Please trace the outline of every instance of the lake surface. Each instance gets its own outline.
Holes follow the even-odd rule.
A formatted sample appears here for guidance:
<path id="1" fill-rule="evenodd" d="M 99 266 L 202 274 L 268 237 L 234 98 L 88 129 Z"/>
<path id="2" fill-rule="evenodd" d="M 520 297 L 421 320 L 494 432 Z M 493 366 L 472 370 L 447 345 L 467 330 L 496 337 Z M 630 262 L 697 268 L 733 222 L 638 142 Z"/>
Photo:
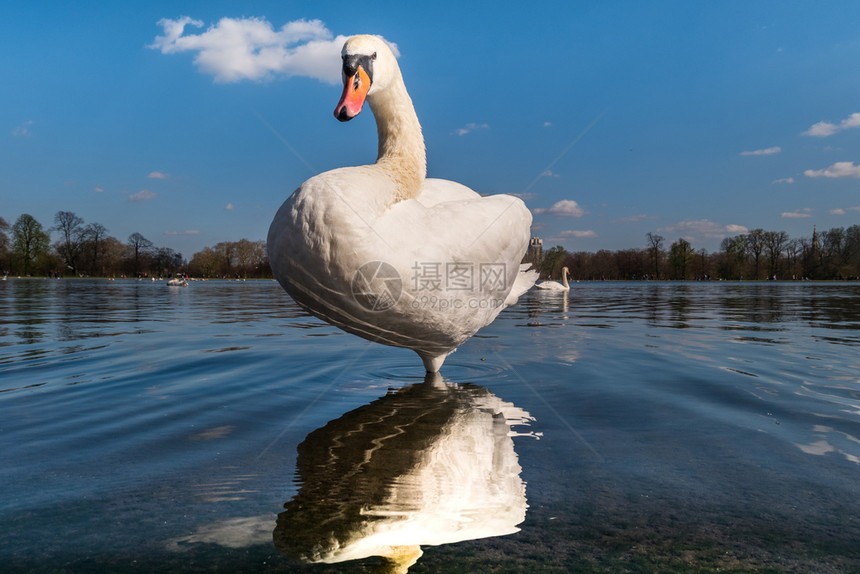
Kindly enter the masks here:
<path id="1" fill-rule="evenodd" d="M 421 572 L 682 572 L 701 571 L 860 572 L 860 283 L 576 283 L 568 296 L 532 291 L 447 359 L 440 378 L 425 380 L 420 360 L 413 352 L 371 344 L 303 314 L 275 282 L 193 282 L 186 289 L 135 280 L 10 280 L 0 283 L 0 570 L 10 572 L 366 572 L 374 570 Z M 307 559 L 344 560 L 350 561 L 311 565 Z M 384 549 L 387 559 L 360 557 Z"/>

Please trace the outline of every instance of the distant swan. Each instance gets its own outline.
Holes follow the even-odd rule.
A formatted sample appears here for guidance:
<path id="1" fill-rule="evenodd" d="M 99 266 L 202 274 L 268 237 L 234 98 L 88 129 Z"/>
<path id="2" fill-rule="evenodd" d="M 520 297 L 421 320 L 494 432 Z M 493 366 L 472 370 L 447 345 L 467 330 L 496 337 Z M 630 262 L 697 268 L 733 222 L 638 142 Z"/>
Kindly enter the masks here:
<path id="1" fill-rule="evenodd" d="M 378 135 L 378 159 L 374 165 L 340 168 L 320 174 L 303 183 L 282 205 L 270 226 L 267 242 L 270 263 L 275 277 L 298 304 L 314 315 L 346 331 L 379 343 L 412 349 L 420 355 L 428 372 L 437 372 L 448 355 L 481 328 L 491 323 L 503 308 L 512 304 L 533 285 L 537 273 L 519 268 L 530 237 L 531 214 L 520 199 L 507 195 L 481 196 L 458 182 L 426 178 L 425 146 L 421 128 L 394 55 L 381 37 L 362 35 L 349 38 L 342 49 L 344 89 L 334 115 L 342 122 L 357 117 L 366 99 L 376 119 Z"/>
<path id="2" fill-rule="evenodd" d="M 569 291 L 570 287 L 568 282 L 569 272 L 567 267 L 562 267 L 562 283 L 551 281 L 544 281 L 534 284 L 537 289 L 556 291 Z"/>

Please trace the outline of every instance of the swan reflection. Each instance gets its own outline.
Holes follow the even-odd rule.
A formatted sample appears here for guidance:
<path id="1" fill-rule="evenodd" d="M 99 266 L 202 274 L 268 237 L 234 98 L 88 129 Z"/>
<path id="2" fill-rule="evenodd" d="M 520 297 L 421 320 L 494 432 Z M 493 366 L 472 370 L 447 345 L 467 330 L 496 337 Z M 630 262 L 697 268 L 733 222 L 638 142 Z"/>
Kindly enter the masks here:
<path id="1" fill-rule="evenodd" d="M 422 556 L 421 545 L 435 545 L 512 534 L 524 519 L 527 506 L 521 471 L 512 438 L 515 434 L 510 427 L 528 424 L 532 419 L 527 412 L 496 397 L 484 387 L 446 383 L 438 374 L 429 374 L 423 383 L 402 388 L 348 413 L 313 432 L 298 447 L 297 474 L 302 487 L 278 517 L 273 542 L 282 553 L 310 562 L 332 563 L 375 556 L 383 557 L 389 572 L 404 572 Z"/>

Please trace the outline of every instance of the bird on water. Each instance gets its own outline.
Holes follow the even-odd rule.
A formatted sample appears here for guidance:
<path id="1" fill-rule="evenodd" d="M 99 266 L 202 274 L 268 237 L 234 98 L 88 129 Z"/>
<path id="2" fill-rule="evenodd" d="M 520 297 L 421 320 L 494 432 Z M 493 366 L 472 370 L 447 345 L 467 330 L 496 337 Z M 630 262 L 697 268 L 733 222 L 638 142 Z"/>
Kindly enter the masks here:
<path id="1" fill-rule="evenodd" d="M 367 102 L 375 118 L 378 135 L 378 158 L 374 164 L 339 168 L 316 175 L 302 184 L 281 206 L 270 225 L 267 241 L 268 255 L 275 278 L 299 305 L 315 316 L 350 333 L 378 343 L 415 350 L 429 373 L 437 373 L 447 356 L 534 285 L 537 274 L 520 265 L 530 237 L 531 214 L 521 199 L 505 194 L 482 196 L 460 183 L 427 177 L 426 154 L 422 130 L 396 59 L 388 44 L 379 36 L 361 35 L 348 38 L 342 49 L 343 92 L 333 114 L 343 123 L 355 118 Z"/>

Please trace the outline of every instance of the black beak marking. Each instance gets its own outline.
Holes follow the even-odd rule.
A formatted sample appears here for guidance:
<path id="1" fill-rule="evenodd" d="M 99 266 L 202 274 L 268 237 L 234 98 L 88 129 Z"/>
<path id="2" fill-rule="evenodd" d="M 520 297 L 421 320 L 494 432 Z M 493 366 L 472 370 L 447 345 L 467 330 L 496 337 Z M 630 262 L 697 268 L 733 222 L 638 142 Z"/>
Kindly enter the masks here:
<path id="1" fill-rule="evenodd" d="M 338 113 L 337 118 L 340 122 L 346 122 L 352 119 L 353 118 L 349 116 L 347 112 L 346 106 L 345 105 L 340 108 L 340 109 Z"/>
<path id="2" fill-rule="evenodd" d="M 376 58 L 376 52 L 369 56 L 357 54 L 343 56 L 343 72 L 347 78 L 351 78 L 356 75 L 359 66 L 363 68 L 369 77 L 372 85 L 373 79 L 373 62 Z"/>

